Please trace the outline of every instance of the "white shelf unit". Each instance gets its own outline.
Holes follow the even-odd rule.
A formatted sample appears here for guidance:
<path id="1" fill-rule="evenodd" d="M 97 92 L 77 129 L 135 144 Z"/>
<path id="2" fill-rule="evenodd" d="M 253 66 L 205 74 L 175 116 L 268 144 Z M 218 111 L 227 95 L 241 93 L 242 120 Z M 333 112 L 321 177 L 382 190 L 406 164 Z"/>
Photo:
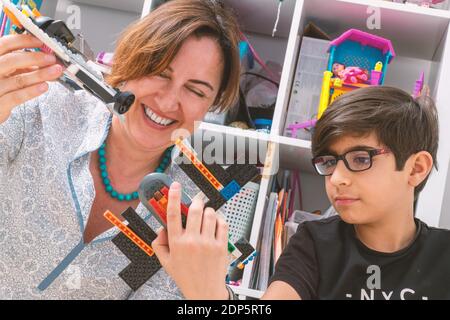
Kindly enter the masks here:
<path id="1" fill-rule="evenodd" d="M 224 137 L 245 139 L 246 143 L 256 140 L 266 143 L 273 152 L 265 153 L 265 163 L 268 174 L 264 174 L 261 180 L 259 194 L 250 239 L 251 245 L 256 245 L 273 176 L 269 173 L 278 167 L 282 169 L 299 169 L 301 174 L 305 210 L 329 206 L 324 189 L 323 178 L 315 175 L 311 163 L 311 142 L 282 136 L 302 32 L 308 22 L 314 22 L 334 39 L 349 28 L 356 28 L 388 38 L 392 41 L 397 54 L 396 58 L 389 67 L 386 84 L 398 87 L 410 92 L 421 71 L 425 72 L 427 82 L 431 89 L 439 111 L 440 123 L 439 172 L 433 172 L 418 202 L 417 216 L 430 225 L 450 228 L 450 213 L 446 212 L 444 204 L 449 203 L 450 187 L 450 174 L 449 170 L 450 156 L 450 125 L 450 91 L 447 87 L 450 82 L 450 11 L 408 5 L 379 0 L 284 0 L 276 38 L 271 37 L 278 4 L 278 0 L 224 0 L 235 9 L 244 31 L 263 59 L 274 59 L 284 66 L 270 135 L 207 123 L 203 123 L 196 134 L 222 135 Z M 245 269 L 243 282 L 236 292 L 244 296 L 259 298 L 264 293 L 249 287 L 250 279 L 254 263 L 250 263 Z M 379 9 L 381 21 L 381 30 L 367 30 L 367 20 L 371 13 L 369 7 Z M 146 15 L 151 8 L 152 0 L 145 0 L 142 16 Z"/>

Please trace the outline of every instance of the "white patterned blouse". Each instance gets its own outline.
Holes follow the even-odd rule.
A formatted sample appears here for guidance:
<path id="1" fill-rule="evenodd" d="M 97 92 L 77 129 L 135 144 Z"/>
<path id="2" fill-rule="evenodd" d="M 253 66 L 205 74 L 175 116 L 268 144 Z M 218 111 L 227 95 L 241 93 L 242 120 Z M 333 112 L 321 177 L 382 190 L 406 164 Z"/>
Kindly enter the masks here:
<path id="1" fill-rule="evenodd" d="M 49 91 L 42 96 L 14 109 L 9 119 L 0 126 L 0 299 L 181 299 L 182 295 L 176 285 L 162 269 L 137 291 L 133 292 L 118 275 L 130 262 L 110 240 L 118 231 L 114 227 L 87 245 L 83 243 L 82 236 L 95 195 L 93 180 L 89 170 L 89 154 L 99 148 L 106 138 L 111 122 L 112 116 L 104 104 L 84 91 L 73 94 L 60 85 L 56 83 L 50 85 Z M 140 203 L 136 211 L 155 230 L 159 227 L 158 223 Z M 170 174 L 176 179 L 188 179 L 181 170 L 170 167 Z"/>

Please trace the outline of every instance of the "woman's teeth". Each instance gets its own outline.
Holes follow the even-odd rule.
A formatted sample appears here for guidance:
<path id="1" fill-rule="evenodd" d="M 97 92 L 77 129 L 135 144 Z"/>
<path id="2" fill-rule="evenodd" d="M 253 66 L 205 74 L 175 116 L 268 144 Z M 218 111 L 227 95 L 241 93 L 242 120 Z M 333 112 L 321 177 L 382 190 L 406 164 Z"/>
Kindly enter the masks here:
<path id="1" fill-rule="evenodd" d="M 158 125 L 168 126 L 176 121 L 169 119 L 161 117 L 157 115 L 148 107 L 144 105 L 145 112 L 148 118 Z"/>

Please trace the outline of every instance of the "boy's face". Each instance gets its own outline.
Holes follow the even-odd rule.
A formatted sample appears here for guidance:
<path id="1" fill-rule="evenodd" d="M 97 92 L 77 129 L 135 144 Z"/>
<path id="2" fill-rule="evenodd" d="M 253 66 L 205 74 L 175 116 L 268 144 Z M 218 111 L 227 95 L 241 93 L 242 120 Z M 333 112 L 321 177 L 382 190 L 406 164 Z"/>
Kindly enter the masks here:
<path id="1" fill-rule="evenodd" d="M 372 157 L 372 167 L 366 171 L 352 172 L 346 167 L 343 161 L 338 161 L 336 168 L 331 176 L 326 176 L 326 190 L 330 201 L 345 222 L 352 224 L 371 224 L 384 221 L 392 215 L 412 208 L 414 188 L 408 184 L 408 170 L 397 171 L 394 154 L 390 152 Z M 343 136 L 329 147 L 330 154 L 341 155 L 356 147 L 360 147 L 364 149 L 387 149 L 379 143 L 376 135 L 373 133 L 364 137 Z"/>

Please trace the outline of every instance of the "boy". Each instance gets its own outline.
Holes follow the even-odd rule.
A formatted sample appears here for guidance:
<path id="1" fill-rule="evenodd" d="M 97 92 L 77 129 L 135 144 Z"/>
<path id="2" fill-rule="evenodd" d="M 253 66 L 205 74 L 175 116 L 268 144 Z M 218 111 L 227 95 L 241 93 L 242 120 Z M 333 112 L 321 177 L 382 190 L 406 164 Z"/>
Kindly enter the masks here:
<path id="1" fill-rule="evenodd" d="M 424 97 L 415 100 L 407 93 L 391 87 L 369 87 L 345 94 L 331 105 L 317 123 L 312 141 L 313 164 L 318 174 L 325 176 L 327 195 L 339 215 L 321 221 L 307 222 L 300 226 L 278 261 L 268 289 L 262 299 L 450 299 L 450 231 L 432 228 L 414 217 L 414 203 L 424 186 L 436 160 L 438 141 L 438 124 L 436 108 L 430 98 Z M 171 205 L 168 235 L 163 231 L 153 245 L 163 265 L 176 282 L 187 298 L 226 299 L 229 291 L 223 282 L 226 267 L 222 266 L 225 250 L 218 250 L 219 246 L 225 248 L 224 223 L 221 217 L 214 219 L 214 213 L 207 209 L 203 212 L 202 204 L 197 201 L 190 212 L 186 230 L 181 230 L 179 212 L 175 209 L 179 198 L 179 184 L 171 192 Z"/>

